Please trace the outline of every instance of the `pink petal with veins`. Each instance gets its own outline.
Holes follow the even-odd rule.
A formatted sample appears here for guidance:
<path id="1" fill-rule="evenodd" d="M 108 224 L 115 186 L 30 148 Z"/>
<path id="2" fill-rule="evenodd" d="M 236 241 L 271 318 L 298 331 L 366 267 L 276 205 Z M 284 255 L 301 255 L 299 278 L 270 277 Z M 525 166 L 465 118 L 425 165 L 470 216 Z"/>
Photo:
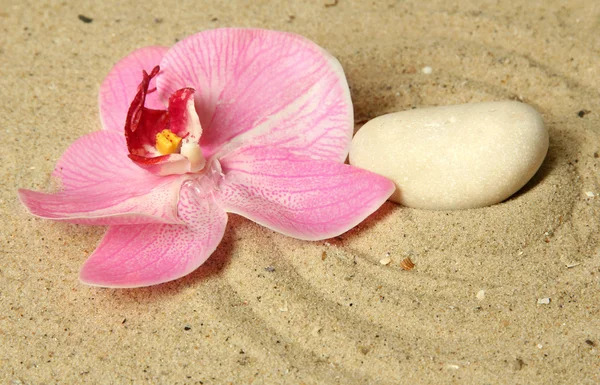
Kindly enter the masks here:
<path id="1" fill-rule="evenodd" d="M 155 46 L 138 49 L 124 58 L 115 65 L 105 79 L 100 87 L 99 94 L 99 105 L 101 122 L 104 129 L 122 133 L 125 125 L 125 121 L 129 107 L 133 99 L 137 92 L 137 88 L 142 77 L 142 70 L 146 70 L 149 73 L 155 66 L 159 64 L 168 48 Z M 155 92 L 148 95 L 146 107 L 152 109 L 164 109 L 165 106 L 158 97 L 158 93 Z M 151 89 L 155 87 L 153 80 L 150 86 Z"/>
<path id="2" fill-rule="evenodd" d="M 344 161 L 348 151 L 353 128 L 353 113 L 349 90 L 342 68 L 338 61 L 317 45 L 303 37 L 289 33 L 255 29 L 218 29 L 203 32 L 189 37 L 176 44 L 166 53 L 160 65 L 162 70 L 157 79 L 158 90 L 162 99 L 166 100 L 170 94 L 183 87 L 195 87 L 195 104 L 204 132 L 200 141 L 206 158 L 218 152 L 217 158 L 244 144 L 266 145 L 290 149 L 293 153 L 323 160 Z"/>
<path id="3" fill-rule="evenodd" d="M 119 288 L 147 286 L 161 283 L 176 279 L 188 274 L 200 266 L 213 252 L 221 240 L 227 223 L 227 214 L 217 206 L 212 195 L 212 184 L 206 177 L 198 181 L 188 181 L 182 186 L 181 197 L 178 207 L 179 216 L 187 225 L 148 224 L 137 226 L 111 226 L 100 244 L 83 266 L 80 276 L 81 281 L 90 285 Z"/>
<path id="4" fill-rule="evenodd" d="M 52 176 L 60 181 L 63 190 L 56 193 L 41 193 L 23 189 L 19 190 L 19 196 L 22 202 L 33 215 L 49 219 L 66 221 L 74 223 L 101 225 L 147 223 L 180 223 L 176 211 L 179 189 L 184 177 L 179 176 L 159 177 L 144 171 L 128 159 L 124 135 L 110 131 L 99 131 L 87 135 L 74 142 L 65 152 L 58 162 Z"/>
<path id="5" fill-rule="evenodd" d="M 271 229 L 296 238 L 308 240 L 317 240 L 337 236 L 355 226 L 382 205 L 395 189 L 394 184 L 386 178 L 352 166 L 331 161 L 316 161 L 304 156 L 298 156 L 285 149 L 247 146 L 239 149 L 221 160 L 221 167 L 225 175 L 219 186 L 219 203 L 226 211 L 239 214 Z"/>

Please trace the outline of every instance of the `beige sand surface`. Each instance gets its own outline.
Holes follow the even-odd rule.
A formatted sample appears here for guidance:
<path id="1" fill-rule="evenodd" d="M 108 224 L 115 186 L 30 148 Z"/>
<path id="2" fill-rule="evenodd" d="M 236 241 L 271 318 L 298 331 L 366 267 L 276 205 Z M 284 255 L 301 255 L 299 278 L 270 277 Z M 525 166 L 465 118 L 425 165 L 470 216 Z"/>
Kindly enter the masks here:
<path id="1" fill-rule="evenodd" d="M 600 176 L 600 3 L 596 1 L 335 1 L 179 1 L 175 3 L 150 0 L 131 6 L 124 2 L 2 1 L 0 7 L 0 180 L 0 383 L 9 384 L 99 383 L 214 384 L 232 383 L 341 384 L 449 383 L 504 384 L 600 384 Z M 548 157 L 534 179 L 512 199 L 489 208 L 451 212 L 419 211 L 387 203 L 361 226 L 333 240 L 311 243 L 288 238 L 232 215 L 222 244 L 206 264 L 188 277 L 156 287 L 132 290 L 111 290 L 86 287 L 78 282 L 78 269 L 101 238 L 105 229 L 54 223 L 29 217 L 16 199 L 16 187 L 46 189 L 54 163 L 75 138 L 100 128 L 97 107 L 98 86 L 113 64 L 133 49 L 152 44 L 170 45 L 193 32 L 224 26 L 259 27 L 297 32 L 314 40 L 340 59 L 351 84 L 357 124 L 385 113 L 415 107 L 509 99 L 524 100 L 543 114 L 552 138 Z M 411 272 L 401 270 L 399 262 L 409 255 L 417 265 Z M 387 266 L 378 263 L 388 252 L 392 262 Z M 90 24 L 78 20 L 79 13 L 94 19 Z M 433 69 L 429 76 L 420 70 L 427 65 Z M 539 298 L 550 298 L 550 304 L 537 304 Z"/>

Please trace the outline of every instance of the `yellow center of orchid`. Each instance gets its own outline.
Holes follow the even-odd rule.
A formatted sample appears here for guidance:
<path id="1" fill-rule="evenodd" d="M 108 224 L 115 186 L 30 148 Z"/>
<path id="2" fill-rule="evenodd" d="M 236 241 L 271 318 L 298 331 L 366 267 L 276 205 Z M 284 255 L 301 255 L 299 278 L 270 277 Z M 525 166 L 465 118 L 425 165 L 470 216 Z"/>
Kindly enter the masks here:
<path id="1" fill-rule="evenodd" d="M 165 155 L 175 153 L 179 151 L 179 147 L 181 143 L 182 138 L 178 136 L 171 131 L 166 129 L 156 134 L 156 148 L 160 154 Z"/>

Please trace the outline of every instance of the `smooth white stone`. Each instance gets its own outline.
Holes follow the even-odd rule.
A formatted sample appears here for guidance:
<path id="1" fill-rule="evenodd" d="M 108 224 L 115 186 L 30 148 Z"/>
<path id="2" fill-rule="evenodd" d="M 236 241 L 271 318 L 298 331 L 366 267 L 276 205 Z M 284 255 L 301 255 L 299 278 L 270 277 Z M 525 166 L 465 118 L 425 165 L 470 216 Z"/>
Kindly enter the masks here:
<path id="1" fill-rule="evenodd" d="M 350 154 L 350 164 L 390 178 L 398 188 L 389 199 L 409 207 L 440 210 L 478 208 L 504 201 L 526 184 L 542 164 L 548 149 L 549 137 L 540 114 L 529 105 L 510 101 L 504 101 L 425 108 L 399 112 L 378 117 L 366 123 L 353 138 Z"/>

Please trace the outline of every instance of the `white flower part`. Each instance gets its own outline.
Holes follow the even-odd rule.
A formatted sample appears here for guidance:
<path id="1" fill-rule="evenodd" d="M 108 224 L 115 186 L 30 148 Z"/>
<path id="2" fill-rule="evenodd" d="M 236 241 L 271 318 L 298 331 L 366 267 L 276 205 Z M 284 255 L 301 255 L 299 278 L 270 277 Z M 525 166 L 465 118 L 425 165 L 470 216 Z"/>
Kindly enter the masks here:
<path id="1" fill-rule="evenodd" d="M 188 159 L 190 163 L 190 172 L 197 172 L 203 169 L 206 163 L 206 161 L 202 153 L 199 143 L 193 141 L 186 138 L 181 145 L 181 149 L 180 153 Z"/>

